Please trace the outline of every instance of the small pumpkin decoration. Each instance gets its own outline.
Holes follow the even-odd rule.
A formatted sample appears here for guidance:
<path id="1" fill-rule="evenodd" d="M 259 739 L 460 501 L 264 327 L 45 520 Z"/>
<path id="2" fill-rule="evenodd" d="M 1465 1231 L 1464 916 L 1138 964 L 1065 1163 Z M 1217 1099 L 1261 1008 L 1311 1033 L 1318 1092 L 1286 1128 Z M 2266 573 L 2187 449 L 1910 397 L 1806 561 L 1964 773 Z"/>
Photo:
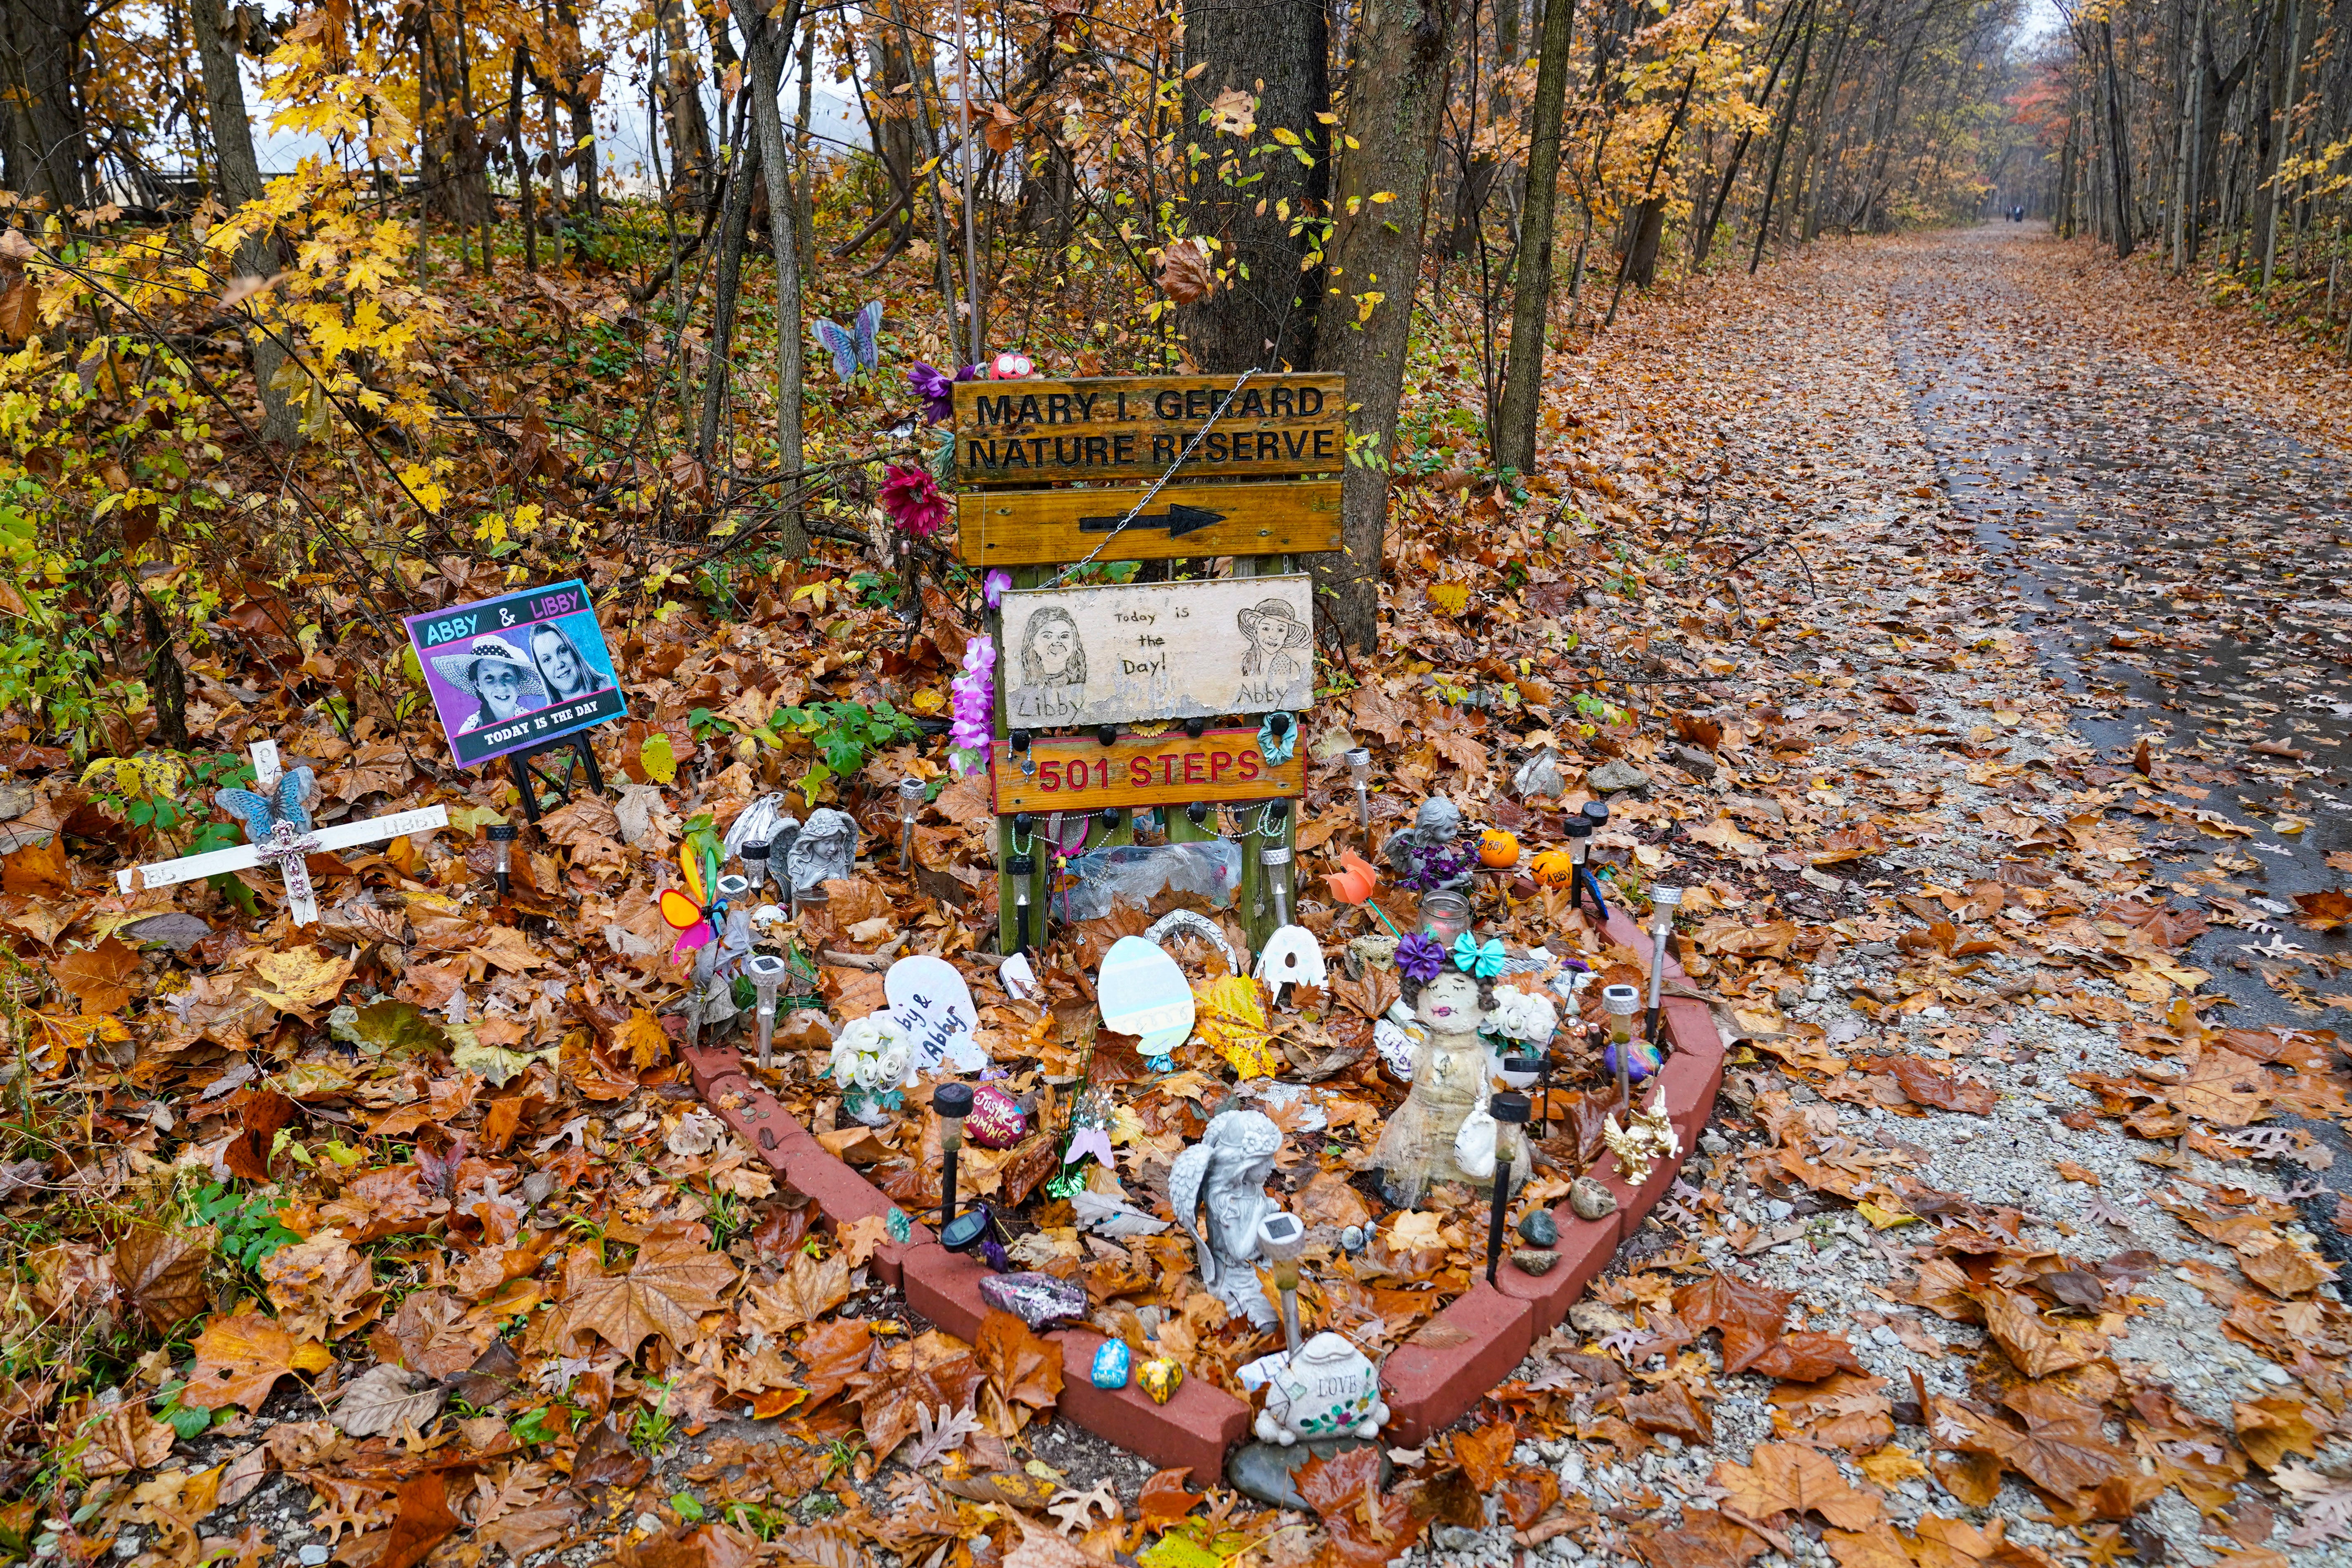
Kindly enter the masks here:
<path id="1" fill-rule="evenodd" d="M 1549 886 L 1559 887 L 1572 884 L 1577 866 L 1572 852 L 1565 849 L 1555 849 L 1539 852 L 1531 860 L 1529 868 L 1537 881 Z"/>
<path id="2" fill-rule="evenodd" d="M 1479 842 L 1478 856 L 1481 864 L 1490 868 L 1507 868 L 1517 864 L 1520 856 L 1520 845 L 1515 835 L 1504 830 L 1490 828 L 1482 832 Z"/>

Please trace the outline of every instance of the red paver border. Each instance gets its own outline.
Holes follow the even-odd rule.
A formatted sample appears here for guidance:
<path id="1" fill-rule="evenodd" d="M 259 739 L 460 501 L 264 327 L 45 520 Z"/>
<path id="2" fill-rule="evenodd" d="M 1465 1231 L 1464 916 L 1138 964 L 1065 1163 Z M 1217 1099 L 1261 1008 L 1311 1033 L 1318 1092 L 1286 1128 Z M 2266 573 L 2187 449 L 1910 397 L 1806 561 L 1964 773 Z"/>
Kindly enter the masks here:
<path id="1" fill-rule="evenodd" d="M 1381 1378 L 1391 1416 L 1383 1436 L 1397 1443 L 1414 1444 L 1451 1425 L 1507 1377 L 1535 1341 L 1559 1324 L 1591 1279 L 1602 1271 L 1670 1186 L 1710 1116 L 1722 1073 L 1726 1046 L 1703 1004 L 1680 999 L 1664 1004 L 1663 1027 L 1674 1051 L 1659 1078 L 1683 1151 L 1674 1162 L 1658 1162 L 1639 1190 L 1596 1168 L 1619 1200 L 1619 1211 L 1598 1221 L 1580 1220 L 1564 1201 L 1557 1207 L 1561 1258 L 1544 1276 L 1528 1276 L 1507 1260 L 1494 1287 L 1482 1279 L 1387 1357 Z M 1188 1379 L 1164 1406 L 1151 1402 L 1132 1380 L 1121 1390 L 1096 1389 L 1088 1374 L 1102 1336 L 1089 1330 L 1061 1330 L 1048 1335 L 1061 1343 L 1066 1380 L 1058 1412 L 1093 1433 L 1164 1467 L 1189 1466 L 1201 1482 L 1220 1477 L 1226 1450 L 1248 1434 L 1252 1407 L 1213 1385 Z M 681 1054 L 703 1099 L 796 1190 L 808 1196 L 836 1227 L 898 1207 L 847 1164 L 830 1153 L 743 1069 L 740 1053 L 730 1046 L 683 1048 Z M 971 1339 L 989 1310 L 978 1295 L 985 1267 L 940 1247 L 929 1227 L 916 1222 L 908 1241 L 877 1247 L 872 1264 L 877 1278 L 903 1291 L 912 1309 L 961 1338 Z M 1610 938 L 1638 952 L 1648 936 L 1622 911 L 1610 910 Z M 1682 977 L 1670 956 L 1667 977 Z"/>

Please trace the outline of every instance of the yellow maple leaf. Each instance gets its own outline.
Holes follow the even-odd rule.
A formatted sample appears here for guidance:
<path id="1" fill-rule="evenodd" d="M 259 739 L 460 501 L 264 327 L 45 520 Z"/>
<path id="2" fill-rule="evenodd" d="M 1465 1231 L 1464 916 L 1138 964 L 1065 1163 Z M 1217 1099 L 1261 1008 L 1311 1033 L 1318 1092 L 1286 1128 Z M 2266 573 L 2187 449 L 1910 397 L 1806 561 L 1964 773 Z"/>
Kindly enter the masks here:
<path id="1" fill-rule="evenodd" d="M 1246 977 L 1227 975 L 1196 987 L 1200 1036 L 1223 1057 L 1243 1078 L 1271 1077 L 1281 1070 L 1281 1060 L 1271 1046 L 1266 1006 L 1259 983 Z"/>
<path id="2" fill-rule="evenodd" d="M 645 1009 L 637 1009 L 621 1030 L 618 1043 L 627 1051 L 634 1065 L 642 1071 L 668 1060 L 670 1052 L 669 1038 L 654 1014 Z"/>
<path id="3" fill-rule="evenodd" d="M 1470 591 L 1466 584 L 1455 582 L 1436 582 L 1430 584 L 1426 591 L 1427 597 L 1432 605 L 1448 616 L 1459 616 L 1466 608 Z"/>

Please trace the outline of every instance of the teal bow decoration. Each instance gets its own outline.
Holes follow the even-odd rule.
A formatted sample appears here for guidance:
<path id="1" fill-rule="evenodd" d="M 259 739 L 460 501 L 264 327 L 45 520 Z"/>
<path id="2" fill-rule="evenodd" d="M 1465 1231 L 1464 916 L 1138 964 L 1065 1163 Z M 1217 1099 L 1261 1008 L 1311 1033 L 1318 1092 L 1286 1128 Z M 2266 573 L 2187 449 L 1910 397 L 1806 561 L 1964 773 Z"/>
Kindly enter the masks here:
<path id="1" fill-rule="evenodd" d="M 1287 762 L 1295 753 L 1301 727 L 1294 715 L 1284 715 L 1288 721 L 1279 737 L 1275 734 L 1273 724 L 1274 714 L 1270 713 L 1262 720 L 1256 744 L 1266 764 L 1276 766 Z"/>
<path id="2" fill-rule="evenodd" d="M 1507 958 L 1500 938 L 1490 938 L 1482 946 L 1466 931 L 1458 935 L 1452 949 L 1452 958 L 1458 968 L 1479 978 L 1488 978 L 1500 975 L 1507 966 Z"/>

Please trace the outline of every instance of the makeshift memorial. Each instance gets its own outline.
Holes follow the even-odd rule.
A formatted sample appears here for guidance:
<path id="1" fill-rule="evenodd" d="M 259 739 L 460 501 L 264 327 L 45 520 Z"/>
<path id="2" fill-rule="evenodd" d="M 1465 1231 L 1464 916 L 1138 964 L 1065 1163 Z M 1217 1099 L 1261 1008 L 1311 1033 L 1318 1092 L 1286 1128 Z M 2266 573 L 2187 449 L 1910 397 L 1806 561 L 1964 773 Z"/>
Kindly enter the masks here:
<path id="1" fill-rule="evenodd" d="M 1298 1286 L 1298 1260 L 1307 1240 L 1306 1228 L 1295 1216 L 1278 1211 L 1265 1216 L 1260 1222 L 1257 1237 L 1258 1253 L 1268 1260 L 1278 1296 L 1287 1350 L 1295 1355 L 1301 1344 L 1296 1298 Z"/>
<path id="2" fill-rule="evenodd" d="M 935 956 L 915 955 L 894 961 L 885 977 L 885 995 L 895 1026 L 911 1045 L 916 1071 L 933 1073 L 944 1063 L 959 1072 L 974 1073 L 987 1067 L 990 1058 L 973 1037 L 979 1018 L 967 982 L 955 966 Z"/>
<path id="3" fill-rule="evenodd" d="M 512 847 L 520 831 L 510 821 L 490 824 L 485 831 L 486 840 L 492 845 L 494 859 L 494 882 L 501 900 L 511 895 Z"/>
<path id="4" fill-rule="evenodd" d="M 757 1000 L 755 1019 L 757 1064 L 763 1071 L 773 1070 L 772 1046 L 778 994 L 791 969 L 785 959 L 772 954 L 755 953 L 743 959 L 742 973 L 752 984 Z"/>
<path id="5" fill-rule="evenodd" d="M 997 1150 L 1012 1149 L 1028 1134 L 1028 1115 L 1013 1094 L 999 1085 L 989 1083 L 971 1090 L 967 1131 L 971 1141 L 982 1147 Z"/>
<path id="6" fill-rule="evenodd" d="M 1139 1037 L 1138 1050 L 1154 1071 L 1172 1071 L 1172 1051 L 1191 1035 L 1196 1014 L 1194 993 L 1175 961 L 1149 936 L 1121 936 L 1107 953 L 1097 976 L 1097 991 L 1103 1026 L 1118 1033 Z"/>
<path id="7" fill-rule="evenodd" d="M 1185 1373 L 1181 1361 L 1162 1354 L 1145 1361 L 1136 1373 L 1136 1382 L 1155 1403 L 1165 1405 L 1171 1398 L 1184 1380 Z"/>
<path id="8" fill-rule="evenodd" d="M 1477 1026 L 1496 1002 L 1489 977 L 1475 972 L 1484 951 L 1474 951 L 1469 970 L 1459 967 L 1432 937 L 1418 932 L 1400 944 L 1397 957 L 1403 997 L 1426 1036 L 1414 1054 L 1409 1094 L 1384 1128 L 1370 1163 L 1383 1171 L 1382 1189 L 1391 1203 L 1401 1208 L 1415 1207 L 1432 1181 L 1462 1181 L 1476 1187 L 1487 1181 L 1460 1168 L 1455 1160 L 1455 1141 L 1468 1114 L 1486 1102 L 1486 1048 Z"/>
<path id="9" fill-rule="evenodd" d="M 1488 1168 L 1507 1173 L 1518 1163 L 1520 1129 L 1529 1118 L 1530 1105 L 1526 1096 L 1512 1090 L 1493 1094 L 1486 1113 L 1495 1130 Z M 1495 1284 L 1503 1246 L 1511 1181 L 1505 1173 L 1493 1182 L 1487 1245 L 1486 1275 L 1489 1285 Z"/>
<path id="10" fill-rule="evenodd" d="M 800 827 L 786 859 L 786 875 L 796 906 L 807 903 L 825 881 L 848 878 L 853 873 L 859 832 L 855 820 L 845 811 L 821 807 Z"/>
<path id="11" fill-rule="evenodd" d="M 1256 976 L 1277 998 L 1284 985 L 1325 986 L 1328 977 L 1321 948 L 1315 936 L 1302 927 L 1286 925 L 1276 929 L 1261 948 L 1255 970 Z"/>
<path id="12" fill-rule="evenodd" d="M 1263 1113 L 1251 1110 L 1223 1111 L 1210 1120 L 1201 1142 L 1177 1155 L 1169 1171 L 1169 1195 L 1179 1225 L 1195 1242 L 1196 1264 L 1206 1288 L 1261 1328 L 1273 1324 L 1276 1312 L 1258 1284 L 1252 1264 L 1258 1253 L 1259 1227 L 1279 1207 L 1264 1188 L 1283 1140 L 1276 1124 Z M 1200 1215 L 1205 1204 L 1207 1218 L 1204 1227 Z"/>
<path id="13" fill-rule="evenodd" d="M 956 1218 L 958 1160 L 963 1139 L 966 1121 L 974 1109 L 975 1093 L 970 1086 L 958 1082 L 945 1082 L 934 1088 L 930 1107 L 940 1121 L 940 1138 L 942 1156 L 940 1226 L 943 1231 Z"/>
<path id="14" fill-rule="evenodd" d="M 318 913 L 305 857 L 447 827 L 447 809 L 438 805 L 316 829 L 310 813 L 316 789 L 312 770 L 306 767 L 281 773 L 276 742 L 261 741 L 249 747 L 256 788 L 217 790 L 215 801 L 241 821 L 248 844 L 118 871 L 117 887 L 123 892 L 170 886 L 274 862 L 286 884 L 288 915 L 296 927 L 317 922 Z"/>
<path id="15" fill-rule="evenodd" d="M 1469 857 L 1462 852 L 1458 843 L 1462 828 L 1462 811 L 1447 798 L 1438 794 L 1424 800 L 1417 811 L 1413 824 L 1392 834 L 1381 848 L 1381 859 L 1405 885 L 1423 891 L 1456 893 L 1470 885 L 1475 872 Z"/>
<path id="16" fill-rule="evenodd" d="M 1266 1399 L 1253 1425 L 1258 1439 L 1287 1447 L 1300 1442 L 1349 1436 L 1374 1439 L 1391 1413 L 1380 1397 L 1379 1370 L 1362 1352 L 1342 1335 L 1326 1330 L 1283 1355 L 1265 1358 Z"/>
<path id="17" fill-rule="evenodd" d="M 1663 1037 L 1660 1030 L 1662 987 L 1668 942 L 1672 935 L 1674 916 L 1682 896 L 1680 888 L 1654 884 L 1650 890 L 1653 904 L 1650 932 L 1654 942 L 1649 977 L 1644 1038 L 1654 1051 L 1663 1052 Z"/>
<path id="18" fill-rule="evenodd" d="M 1130 1378 L 1131 1354 L 1129 1347 L 1121 1339 L 1110 1338 L 1098 1346 L 1090 1366 L 1089 1378 L 1094 1386 L 1109 1391 L 1126 1386 Z"/>
<path id="19" fill-rule="evenodd" d="M 584 730 L 627 716 L 627 700 L 615 683 L 612 661 L 585 583 L 573 580 L 406 617 L 404 622 L 452 754 L 460 766 L 471 768 L 494 758 L 570 742 L 585 752 Z M 519 761 L 513 770 L 528 806 L 536 799 Z"/>
<path id="20" fill-rule="evenodd" d="M 1371 754 L 1367 747 L 1354 747 L 1346 752 L 1346 760 L 1358 800 L 1360 829 L 1369 835 L 1371 826 L 1370 787 Z"/>
<path id="21" fill-rule="evenodd" d="M 1084 1285 L 1046 1273 L 1024 1270 L 992 1274 L 979 1282 L 979 1294 L 984 1303 L 1019 1317 L 1032 1331 L 1042 1331 L 1056 1323 L 1085 1322 L 1088 1310 L 1088 1299 Z"/>
<path id="22" fill-rule="evenodd" d="M 842 1110 L 863 1125 L 887 1126 L 902 1103 L 902 1089 L 913 1080 L 913 1047 L 889 1013 L 874 1013 L 849 1022 L 834 1041 L 825 1073 L 842 1091 Z"/>
<path id="23" fill-rule="evenodd" d="M 1242 802 L 1278 797 L 1297 798 L 1304 790 L 1304 762 L 1294 754 L 1272 759 L 1260 748 L 1260 730 L 1202 727 L 1198 736 L 1175 727 L 1156 735 L 1121 734 L 1106 747 L 1097 734 L 1035 735 L 1018 727 L 990 769 L 994 807 L 1001 815 L 1021 810 L 1139 810 L 1198 802 Z"/>

